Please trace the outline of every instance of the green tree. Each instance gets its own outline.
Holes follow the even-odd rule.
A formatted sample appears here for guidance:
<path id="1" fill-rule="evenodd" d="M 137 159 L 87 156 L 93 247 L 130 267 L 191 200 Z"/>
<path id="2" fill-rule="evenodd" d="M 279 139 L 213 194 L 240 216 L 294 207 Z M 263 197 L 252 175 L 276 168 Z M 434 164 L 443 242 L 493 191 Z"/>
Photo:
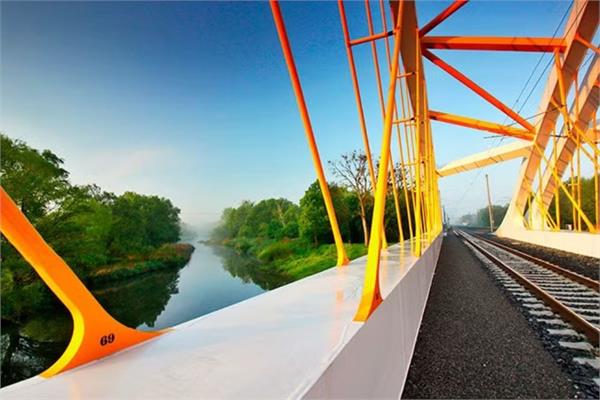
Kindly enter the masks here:
<path id="1" fill-rule="evenodd" d="M 594 187 L 595 183 L 594 176 L 586 178 L 581 178 L 581 209 L 592 224 L 598 225 L 596 220 L 595 199 L 595 191 Z M 568 196 L 564 193 L 563 189 L 559 189 L 559 198 L 560 218 L 561 228 L 565 229 L 567 224 L 574 227 L 574 220 L 573 216 L 578 219 L 577 211 L 573 212 L 573 206 Z M 555 202 L 555 198 L 553 198 L 549 206 L 549 213 L 554 220 L 556 213 Z M 571 188 L 571 184 L 570 179 L 566 179 L 563 183 L 564 187 L 570 190 Z M 587 230 L 587 225 L 582 219 L 581 226 L 583 230 Z M 577 193 L 577 182 L 575 181 L 574 192 Z"/>
<path id="2" fill-rule="evenodd" d="M 180 210 L 174 206 L 169 199 L 161 198 L 157 196 L 144 196 L 141 200 L 141 205 L 148 244 L 153 247 L 157 247 L 165 243 L 177 242 L 180 238 L 181 232 L 180 217 L 179 219 Z"/>
<path id="3" fill-rule="evenodd" d="M 137 257 L 139 253 L 155 250 L 164 244 L 178 241 L 180 234 L 179 210 L 167 199 L 128 192 L 120 196 L 104 192 L 96 185 L 78 186 L 71 185 L 68 180 L 69 173 L 62 168 L 63 160 L 49 150 L 39 151 L 30 147 L 24 142 L 0 135 L 0 165 L 3 187 L 49 244 L 71 267 L 84 280 L 98 267 L 114 262 Z M 1 300 L 2 318 L 18 320 L 42 311 L 56 309 L 59 303 L 27 262 L 21 257 L 13 246 L 2 236 L 0 241 L 2 264 L 0 280 L 2 285 Z"/>
<path id="4" fill-rule="evenodd" d="M 341 180 L 341 183 L 344 187 L 353 192 L 356 197 L 358 205 L 358 215 L 361 221 L 363 232 L 364 243 L 367 247 L 369 239 L 369 225 L 367 222 L 367 209 L 368 203 L 372 201 L 372 196 L 370 195 L 371 185 L 369 176 L 368 161 L 366 154 L 356 150 L 350 153 L 342 154 L 340 159 L 336 161 L 330 161 L 329 164 L 336 177 Z"/>
<path id="5" fill-rule="evenodd" d="M 79 275 L 83 276 L 93 268 L 106 264 L 109 260 L 107 247 L 112 221 L 112 213 L 107 199 L 108 195 L 104 193 L 96 186 L 75 186 L 68 189 L 58 208 L 40 218 L 37 224 L 37 228 L 45 239 L 51 246 Z"/>
<path id="6" fill-rule="evenodd" d="M 502 221 L 508 209 L 508 204 L 503 206 L 497 205 L 492 205 L 492 215 L 494 222 L 494 228 L 498 227 Z M 489 212 L 488 207 L 483 207 L 477 211 L 476 218 L 476 225 L 480 227 L 490 227 Z"/>
<path id="7" fill-rule="evenodd" d="M 244 201 L 238 208 L 226 208 L 223 212 L 220 222 L 213 232 L 212 239 L 220 242 L 237 238 L 243 238 L 254 239 L 258 238 L 279 240 L 285 237 L 290 238 L 294 238 L 298 236 L 298 222 L 299 209 L 297 205 L 288 200 L 280 198 L 281 199 L 268 199 L 255 203 Z"/>
<path id="8" fill-rule="evenodd" d="M 111 204 L 112 216 L 112 224 L 109 236 L 109 250 L 111 255 L 115 257 L 122 257 L 131 253 L 141 253 L 164 244 L 178 241 L 181 233 L 179 214 L 180 210 L 172 205 L 170 200 L 154 196 L 146 196 L 131 192 L 127 192 L 113 200 Z"/>
<path id="9" fill-rule="evenodd" d="M 0 133 L 0 173 L 2 177 L 2 186 L 29 219 L 34 222 L 41 217 L 60 201 L 68 187 L 68 172 L 62 168 L 63 160 L 47 149 L 41 152 L 28 146 L 22 141 L 12 139 Z"/>
<path id="10" fill-rule="evenodd" d="M 131 192 L 127 192 L 116 198 L 111 207 L 113 216 L 110 234 L 109 245 L 110 254 L 115 257 L 122 257 L 130 253 L 139 253 L 143 251 L 148 240 L 146 234 L 143 211 L 141 207 L 140 195 Z"/>
<path id="11" fill-rule="evenodd" d="M 300 208 L 299 229 L 301 237 L 316 244 L 329 243 L 333 243 L 333 235 L 318 181 L 315 181 L 306 191 L 300 202 Z M 349 212 L 348 205 L 344 200 L 344 196 L 348 191 L 336 185 L 329 185 L 329 188 L 341 233 L 343 237 L 348 238 L 349 230 L 348 231 Z"/>

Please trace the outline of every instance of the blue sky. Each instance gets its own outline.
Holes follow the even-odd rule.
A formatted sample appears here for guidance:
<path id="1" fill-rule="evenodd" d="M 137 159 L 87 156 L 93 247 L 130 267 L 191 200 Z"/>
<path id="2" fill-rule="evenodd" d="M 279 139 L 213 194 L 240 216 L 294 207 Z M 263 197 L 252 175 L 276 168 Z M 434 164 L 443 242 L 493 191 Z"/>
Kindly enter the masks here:
<path id="1" fill-rule="evenodd" d="M 269 197 L 284 197 L 297 201 L 315 177 L 301 124 L 267 2 L 196 2 L 174 3 L 140 2 L 82 2 L 60 3 L 2 2 L 1 19 L 1 130 L 11 137 L 22 139 L 37 148 L 49 148 L 62 157 L 74 183 L 98 183 L 103 189 L 119 193 L 128 190 L 168 197 L 182 209 L 182 219 L 195 225 L 215 221 L 224 207 L 240 204 L 243 199 L 258 200 Z M 323 161 L 335 159 L 343 152 L 361 148 L 359 128 L 336 2 L 298 2 L 281 4 Z M 552 36 L 570 3 L 564 2 L 474 2 L 467 5 L 431 33 L 437 35 Z M 539 58 L 539 53 L 480 53 L 437 51 L 439 55 L 508 104 L 513 104 Z M 519 160 L 440 180 L 443 203 L 453 218 L 485 205 L 484 173 L 488 173 L 493 184 L 493 199 L 499 203 L 508 202 L 516 182 Z M 426 61 L 430 108 L 501 122 L 506 120 L 503 115 Z M 438 165 L 499 144 L 498 140 L 480 132 L 434 123 L 433 128 Z M 374 151 L 377 155 L 381 133 L 380 112 L 368 45 L 355 51 Z M 366 35 L 362 3 L 346 4 L 352 37 Z M 419 24 L 425 24 L 450 2 L 417 2 Z M 545 81 L 544 77 L 521 112 L 525 117 L 535 113 Z M 545 67 L 549 54 L 540 65 Z"/>

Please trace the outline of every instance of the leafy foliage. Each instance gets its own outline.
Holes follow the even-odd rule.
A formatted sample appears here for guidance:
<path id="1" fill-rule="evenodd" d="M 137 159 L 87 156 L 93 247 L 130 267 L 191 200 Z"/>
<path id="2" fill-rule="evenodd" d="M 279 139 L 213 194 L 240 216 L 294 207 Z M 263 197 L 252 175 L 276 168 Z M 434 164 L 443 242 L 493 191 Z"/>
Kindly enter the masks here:
<path id="1" fill-rule="evenodd" d="M 2 186 L 10 195 L 26 216 L 33 222 L 44 215 L 58 202 L 62 199 L 68 187 L 68 172 L 62 168 L 63 160 L 47 149 L 42 152 L 31 148 L 21 141 L 11 139 L 4 135 L 0 135 L 1 160 L 0 167 L 0 172 L 2 176 Z"/>
<path id="2" fill-rule="evenodd" d="M 594 187 L 595 183 L 594 176 L 587 178 L 581 178 L 581 209 L 586 216 L 593 225 L 597 225 L 596 216 L 596 212 L 594 208 L 595 204 L 595 191 Z M 577 211 L 573 212 L 573 207 L 571 202 L 563 190 L 559 188 L 559 203 L 561 228 L 566 229 L 567 225 L 574 226 L 574 217 L 578 219 L 578 215 Z M 555 202 L 555 198 L 553 198 L 549 207 L 549 213 L 554 219 L 556 214 Z M 563 186 L 570 189 L 571 182 L 568 179 L 563 182 Z M 586 230 L 588 225 L 582 220 L 581 225 L 582 229 Z M 577 182 L 573 182 L 575 183 L 574 187 L 577 188 Z M 578 192 L 575 188 L 574 193 Z"/>
<path id="3" fill-rule="evenodd" d="M 314 181 L 309 187 L 300 201 L 299 231 L 300 237 L 308 241 L 312 241 L 315 245 L 320 244 L 333 242 L 333 234 L 330 225 L 325 205 L 318 182 Z M 330 185 L 329 188 L 341 234 L 347 241 L 349 236 L 348 223 L 350 216 L 348 202 L 344 200 L 350 194 L 343 188 L 336 185 Z"/>
<path id="4" fill-rule="evenodd" d="M 460 217 L 459 223 L 469 226 L 476 227 L 490 227 L 489 214 L 488 207 L 482 207 L 472 214 L 467 214 Z M 508 204 L 503 206 L 499 205 L 492 205 L 492 214 L 494 222 L 494 226 L 497 228 L 502 221 L 508 209 Z"/>
<path id="5" fill-rule="evenodd" d="M 96 185 L 80 186 L 73 185 L 68 181 L 69 174 L 62 166 L 64 161 L 49 150 L 39 151 L 30 147 L 25 143 L 0 134 L 1 145 L 0 170 L 2 174 L 2 186 L 52 247 L 73 269 L 83 280 L 87 280 L 94 272 L 106 265 L 132 259 L 142 260 L 165 244 L 179 241 L 180 227 L 179 211 L 168 199 L 127 192 L 120 196 L 104 192 Z M 1 243 L 2 259 L 1 281 L 2 285 L 2 318 L 17 320 L 56 305 L 56 300 L 36 274 L 3 236 Z M 157 260 L 147 264 L 148 269 L 156 268 Z"/>

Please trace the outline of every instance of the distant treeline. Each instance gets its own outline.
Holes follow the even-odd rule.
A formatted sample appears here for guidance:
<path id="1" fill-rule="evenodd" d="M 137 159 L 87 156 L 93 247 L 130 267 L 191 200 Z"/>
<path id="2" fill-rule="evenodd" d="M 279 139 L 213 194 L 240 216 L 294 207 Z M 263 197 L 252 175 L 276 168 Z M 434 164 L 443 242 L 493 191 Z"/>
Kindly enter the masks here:
<path id="1" fill-rule="evenodd" d="M 596 224 L 595 197 L 595 191 L 594 189 L 595 181 L 593 176 L 588 178 L 581 178 L 581 208 L 592 224 Z M 577 217 L 577 213 L 574 209 L 572 203 L 561 188 L 559 194 L 560 221 L 561 229 L 566 229 L 568 224 L 573 228 L 573 216 Z M 487 206 L 479 209 L 475 213 L 463 215 L 459 219 L 459 223 L 477 227 L 489 227 L 489 214 Z M 503 206 L 497 205 L 492 206 L 493 217 L 496 228 L 500 225 L 508 209 L 508 204 Z M 556 219 L 556 197 L 553 197 L 548 208 L 548 213 L 551 218 Z M 564 187 L 570 190 L 571 186 L 570 178 L 563 181 Z M 533 193 L 525 208 L 525 214 L 527 211 L 529 202 L 534 205 L 535 200 Z M 582 221 L 582 229 L 587 230 L 586 225 Z M 574 193 L 576 197 L 576 181 Z"/>
<path id="2" fill-rule="evenodd" d="M 333 245 L 333 236 L 319 184 L 316 180 L 307 189 L 298 204 L 285 199 L 267 199 L 256 202 L 244 201 L 237 207 L 226 208 L 223 212 L 219 225 L 212 231 L 212 241 L 234 248 L 240 253 L 252 255 L 262 262 L 264 273 L 275 270 L 280 274 L 288 277 L 289 281 L 303 277 L 335 265 L 336 251 Z M 329 163 L 333 176 L 338 179 L 331 182 L 329 188 L 338 223 L 348 256 L 352 259 L 365 254 L 368 242 L 373 206 L 373 199 L 368 170 L 367 158 L 364 153 L 355 151 L 344 155 L 337 161 Z M 400 240 L 394 201 L 390 184 L 390 190 L 386 199 L 385 231 L 387 240 L 390 244 Z M 399 204 L 400 212 L 405 238 L 410 238 L 405 203 L 401 197 Z M 396 167 L 397 187 L 411 199 L 413 195 L 409 186 L 404 192 L 400 177 L 404 174 L 398 165 Z"/>
<path id="3" fill-rule="evenodd" d="M 592 224 L 597 224 L 595 206 L 595 191 L 594 187 L 595 183 L 594 176 L 587 178 L 581 178 L 581 208 Z M 562 189 L 560 189 L 559 199 L 560 219 L 561 228 L 565 229 L 567 224 L 568 225 L 574 226 L 573 216 L 577 217 L 577 213 L 574 214 L 572 203 Z M 549 215 L 554 219 L 556 214 L 555 202 L 555 198 L 553 198 L 549 207 Z M 570 179 L 566 179 L 563 183 L 565 188 L 571 188 L 571 183 Z M 582 229 L 587 230 L 587 226 L 582 221 Z M 575 181 L 573 187 L 577 188 L 577 184 Z M 575 194 L 578 190 L 574 190 Z"/>
<path id="4" fill-rule="evenodd" d="M 314 182 L 309 186 L 298 205 L 286 199 L 268 199 L 257 202 L 244 201 L 240 206 L 228 208 L 224 210 L 219 224 L 212 233 L 212 240 L 223 243 L 236 239 L 242 248 L 244 239 L 252 240 L 259 239 L 271 240 L 294 239 L 300 239 L 313 245 L 328 244 L 333 243 L 333 236 L 318 182 Z M 360 208 L 357 196 L 351 189 L 335 184 L 330 184 L 329 187 L 343 240 L 347 243 L 364 243 L 364 234 L 362 226 Z M 397 242 L 399 234 L 394 209 L 393 199 L 390 195 L 386 209 L 386 234 L 389 242 Z M 372 200 L 370 197 L 366 207 L 367 224 L 370 224 L 370 216 L 372 212 Z M 407 212 L 402 208 L 403 216 Z"/>
<path id="5" fill-rule="evenodd" d="M 165 249 L 160 246 L 178 241 L 180 237 L 180 212 L 168 199 L 127 192 L 119 196 L 103 191 L 96 185 L 79 186 L 69 183 L 69 173 L 63 167 L 63 160 L 49 150 L 39 151 L 30 147 L 22 141 L 12 139 L 2 134 L 0 138 L 2 186 L 55 251 L 66 261 L 84 281 L 97 270 L 110 264 L 148 260 L 154 252 L 160 250 L 161 260 L 165 259 Z M 2 235 L 1 301 L 2 318 L 15 320 L 56 304 L 54 298 L 32 269 Z"/>
<path id="6" fill-rule="evenodd" d="M 476 227 L 490 227 L 489 214 L 488 207 L 484 207 L 479 209 L 474 213 L 464 215 L 459 218 L 459 223 L 469 226 Z M 495 227 L 498 227 L 502 221 L 508 209 L 508 204 L 502 206 L 500 205 L 492 205 L 492 213 Z"/>

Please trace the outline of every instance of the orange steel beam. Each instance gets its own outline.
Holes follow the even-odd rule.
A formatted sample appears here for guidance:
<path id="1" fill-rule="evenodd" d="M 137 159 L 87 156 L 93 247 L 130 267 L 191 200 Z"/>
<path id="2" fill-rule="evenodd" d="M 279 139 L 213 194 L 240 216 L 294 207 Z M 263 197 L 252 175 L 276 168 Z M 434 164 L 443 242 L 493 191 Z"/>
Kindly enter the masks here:
<path id="1" fill-rule="evenodd" d="M 383 119 L 385 122 L 385 106 L 381 75 L 378 57 L 377 47 L 375 42 L 371 42 L 372 56 L 375 70 L 375 74 Z M 394 170 L 394 164 L 392 154 L 390 154 L 390 174 L 392 182 L 392 192 L 394 199 L 400 242 L 404 242 L 404 236 L 402 226 L 401 216 L 396 185 L 396 180 Z M 365 0 L 364 2 L 368 28 L 369 30 L 369 34 L 373 34 L 374 32 L 373 22 L 369 0 Z M 382 235 L 382 248 L 387 248 L 387 240 L 385 236 L 385 226 Z M 395 103 L 393 108 L 395 117 L 397 114 L 396 104 Z M 396 127 L 399 131 L 399 127 Z"/>
<path id="2" fill-rule="evenodd" d="M 421 39 L 422 46 L 429 49 L 471 50 L 509 51 L 532 52 L 552 52 L 556 50 L 564 52 L 566 48 L 563 38 L 546 38 L 524 37 L 477 37 L 455 36 L 428 36 Z"/>
<path id="3" fill-rule="evenodd" d="M 411 203 L 413 198 L 412 193 L 409 195 L 406 182 L 408 178 L 405 168 L 400 168 L 400 176 L 402 180 L 402 187 L 405 201 L 409 232 L 411 251 L 413 248 L 413 231 L 411 211 L 413 207 Z M 406 147 L 408 153 L 408 133 L 407 122 L 400 122 L 398 120 L 393 122 L 396 124 L 397 131 L 398 149 L 401 164 L 406 166 L 403 147 Z M 384 30 L 387 30 L 387 18 L 384 4 L 384 0 L 379 0 L 379 6 L 382 24 Z M 388 67 L 391 71 L 392 66 L 389 40 L 385 37 L 384 42 Z M 398 124 L 402 123 L 405 139 L 406 139 L 405 146 L 402 145 L 401 130 Z M 402 115 L 405 116 L 405 110 L 403 98 L 403 91 L 401 91 L 401 97 Z M 409 76 L 407 73 L 398 73 L 398 79 L 403 79 Z M 394 116 L 398 119 L 398 105 L 395 103 Z M 398 86 L 402 87 L 402 83 Z M 410 173 L 412 177 L 412 169 Z"/>
<path id="4" fill-rule="evenodd" d="M 62 371 L 70 369 L 155 337 L 162 332 L 143 332 L 125 326 L 109 315 L 65 262 L 45 241 L 5 191 L 0 187 L 0 231 L 31 266 L 69 311 L 73 319 L 73 332 L 70 342 L 61 357 L 45 371 L 40 374 L 44 377 L 50 377 Z"/>
<path id="5" fill-rule="evenodd" d="M 526 140 L 531 140 L 535 137 L 532 133 L 525 130 L 504 125 L 492 122 L 484 121 L 463 116 L 456 115 L 433 110 L 429 110 L 429 115 L 430 119 L 437 121 L 456 125 L 465 127 L 499 134 Z"/>
<path id="6" fill-rule="evenodd" d="M 423 27 L 420 29 L 419 33 L 420 37 L 425 35 L 449 17 L 468 2 L 468 0 L 455 0 L 454 2 L 439 14 Z"/>
<path id="7" fill-rule="evenodd" d="M 396 28 L 400 28 L 403 30 L 401 48 L 401 55 L 404 73 L 397 76 L 405 75 L 408 101 L 406 103 L 407 110 L 415 114 L 417 110 L 426 110 L 425 100 L 425 96 L 421 96 L 417 102 L 417 91 L 425 92 L 425 79 L 417 79 L 416 70 L 423 70 L 422 59 L 417 39 L 419 32 L 417 26 L 416 6 L 414 1 L 405 1 L 402 18 L 397 24 Z M 390 2 L 392 10 L 393 20 L 397 20 L 400 1 L 392 0 Z M 421 134 L 420 140 L 414 146 L 417 152 L 421 152 L 425 149 L 424 136 Z"/>
<path id="8" fill-rule="evenodd" d="M 426 49 L 422 49 L 422 54 L 434 64 L 443 70 L 490 103 L 522 126 L 527 130 L 532 133 L 535 131 L 533 126 L 522 117 L 510 108 L 501 102 L 488 92 L 457 70 Z"/>
<path id="9" fill-rule="evenodd" d="M 357 45 L 373 41 L 391 36 L 394 33 L 392 29 L 391 31 L 374 34 L 368 36 L 353 40 L 347 40 L 348 45 L 351 46 Z"/>
<path id="10" fill-rule="evenodd" d="M 303 93 L 284 23 L 279 4 L 277 0 L 270 0 L 270 4 L 277 31 L 295 95 L 311 153 L 314 166 L 317 174 L 318 180 L 323 197 L 334 238 L 337 251 L 337 266 L 348 264 L 349 261 L 344 248 L 343 243 L 332 200 L 315 139 L 313 130 Z"/>
<path id="11" fill-rule="evenodd" d="M 576 40 L 593 51 L 598 54 L 600 54 L 600 49 L 592 44 L 592 43 L 586 40 L 577 33 L 576 32 L 575 39 Z"/>
<path id="12" fill-rule="evenodd" d="M 374 199 L 373 214 L 371 228 L 371 240 L 368 247 L 368 255 L 360 303 L 353 321 L 365 322 L 383 300 L 380 292 L 379 275 L 379 264 L 382 244 L 381 235 L 384 225 L 385 202 L 387 193 L 387 186 L 389 176 L 388 172 L 390 157 L 391 136 L 397 79 L 395 78 L 399 70 L 402 29 L 397 29 L 395 33 L 390 83 L 388 89 L 380 157 L 380 163 L 381 169 L 378 174 Z M 405 2 L 401 2 L 399 6 L 397 21 L 401 21 Z M 399 28 L 399 24 L 394 24 Z"/>

